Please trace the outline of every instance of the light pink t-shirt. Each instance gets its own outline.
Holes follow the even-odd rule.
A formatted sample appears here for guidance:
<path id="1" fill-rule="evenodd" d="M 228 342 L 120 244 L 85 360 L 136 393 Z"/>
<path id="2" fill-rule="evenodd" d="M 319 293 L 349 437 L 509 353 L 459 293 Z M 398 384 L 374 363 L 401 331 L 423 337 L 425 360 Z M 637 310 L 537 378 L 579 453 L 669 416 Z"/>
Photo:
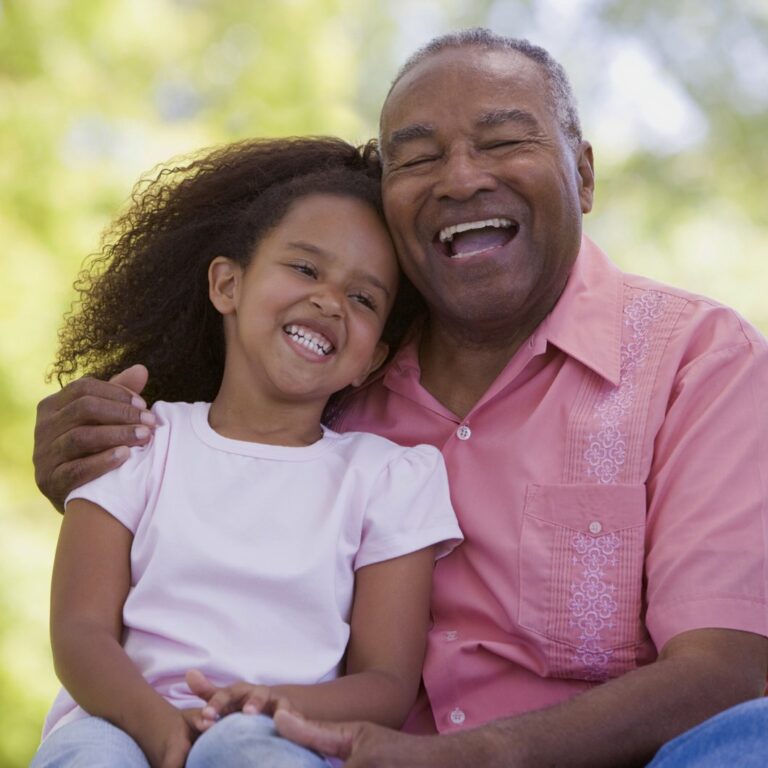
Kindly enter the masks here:
<path id="1" fill-rule="evenodd" d="M 190 667 L 202 670 L 213 682 L 222 685 L 241 680 L 264 684 L 319 682 L 337 677 L 348 639 L 355 570 L 438 543 L 438 557 L 447 553 L 462 539 L 450 501 L 444 462 L 433 446 L 404 448 L 376 435 L 348 432 L 342 436 L 327 429 L 322 439 L 308 447 L 272 446 L 232 440 L 216 434 L 207 423 L 209 404 L 159 403 L 152 407 L 159 423 L 149 447 L 136 449 L 122 467 L 74 491 L 68 499 L 86 498 L 106 509 L 134 534 L 131 555 L 132 587 L 124 607 L 124 648 L 153 688 L 181 709 L 202 704 L 187 688 L 183 675 Z M 84 715 L 64 690 L 50 711 L 44 732 Z"/>
<path id="2" fill-rule="evenodd" d="M 768 636 L 768 348 L 765 339 L 734 312 L 710 300 L 621 272 L 587 238 L 559 303 L 462 421 L 421 388 L 416 342 L 402 350 L 384 375 L 356 396 L 335 428 L 371 430 L 404 444 L 429 443 L 441 449 L 448 469 L 452 500 L 467 541 L 436 566 L 433 599 L 434 626 L 430 636 L 423 678 L 438 730 L 449 732 L 560 702 L 596 684 L 653 661 L 667 641 L 686 630 L 708 627 L 731 628 Z M 426 706 L 412 715 L 409 730 L 424 731 L 434 728 Z"/>

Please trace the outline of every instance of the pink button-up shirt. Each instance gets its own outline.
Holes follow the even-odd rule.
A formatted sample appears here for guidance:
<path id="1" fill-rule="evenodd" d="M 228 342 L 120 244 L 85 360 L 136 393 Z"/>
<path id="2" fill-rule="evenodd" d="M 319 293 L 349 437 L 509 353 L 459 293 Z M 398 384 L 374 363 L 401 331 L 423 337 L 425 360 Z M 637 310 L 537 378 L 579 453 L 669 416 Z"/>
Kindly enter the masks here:
<path id="1" fill-rule="evenodd" d="M 713 302 L 618 270 L 587 238 L 559 303 L 462 421 L 421 387 L 416 341 L 402 348 L 384 375 L 353 397 L 336 428 L 373 431 L 404 444 L 431 443 L 442 450 L 448 468 L 452 499 L 467 541 L 435 566 L 433 617 L 423 678 L 437 729 L 442 732 L 475 726 L 489 720 L 551 705 L 651 661 L 670 638 L 687 630 L 706 627 L 731 628 L 768 635 L 768 347 L 764 338 L 734 312 Z M 411 730 L 426 731 L 433 725 L 425 708 L 408 723 Z"/>

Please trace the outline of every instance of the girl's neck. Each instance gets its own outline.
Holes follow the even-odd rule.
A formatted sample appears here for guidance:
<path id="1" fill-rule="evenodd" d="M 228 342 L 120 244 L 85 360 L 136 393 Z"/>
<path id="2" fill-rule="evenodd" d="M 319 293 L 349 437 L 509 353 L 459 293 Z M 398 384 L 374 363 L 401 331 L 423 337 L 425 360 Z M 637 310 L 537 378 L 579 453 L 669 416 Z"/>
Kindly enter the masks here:
<path id="1" fill-rule="evenodd" d="M 266 399 L 237 387 L 227 386 L 226 377 L 210 409 L 208 419 L 212 429 L 223 437 L 262 444 L 298 447 L 310 445 L 318 441 L 323 435 L 320 420 L 324 405 L 314 402 L 278 401 Z"/>

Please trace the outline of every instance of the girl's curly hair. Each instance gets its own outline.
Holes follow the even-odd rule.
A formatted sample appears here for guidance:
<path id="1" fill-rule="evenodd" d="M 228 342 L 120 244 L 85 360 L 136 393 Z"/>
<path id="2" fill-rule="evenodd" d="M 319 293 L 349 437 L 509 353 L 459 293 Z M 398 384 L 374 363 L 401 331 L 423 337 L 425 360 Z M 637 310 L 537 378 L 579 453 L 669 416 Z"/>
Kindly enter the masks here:
<path id="1" fill-rule="evenodd" d="M 258 242 L 278 224 L 294 201 L 309 194 L 324 193 L 353 197 L 367 203 L 382 216 L 379 157 L 373 142 L 358 148 L 333 137 L 247 140 L 179 161 L 140 181 L 134 189 L 129 208 L 105 232 L 101 251 L 90 258 L 74 285 L 80 296 L 59 334 L 60 347 L 48 378 L 55 376 L 61 384 L 83 373 L 106 379 L 135 362 L 148 366 L 150 376 L 144 395 L 147 401 L 212 401 L 216 395 L 223 375 L 225 352 L 222 318 L 209 301 L 207 271 L 212 258 L 223 254 L 246 266 Z M 382 338 L 395 350 L 415 317 L 423 311 L 421 298 L 404 276 Z"/>

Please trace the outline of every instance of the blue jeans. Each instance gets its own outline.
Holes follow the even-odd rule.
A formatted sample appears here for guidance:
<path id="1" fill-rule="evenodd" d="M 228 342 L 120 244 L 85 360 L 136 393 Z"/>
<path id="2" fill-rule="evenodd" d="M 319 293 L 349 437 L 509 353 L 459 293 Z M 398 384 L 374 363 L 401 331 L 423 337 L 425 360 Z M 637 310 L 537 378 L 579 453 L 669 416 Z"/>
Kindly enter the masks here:
<path id="1" fill-rule="evenodd" d="M 319 755 L 280 737 L 277 733 L 271 718 L 261 715 L 248 715 L 236 713 L 223 718 L 198 738 L 188 756 L 185 768 L 328 768 L 328 763 Z"/>
<path id="2" fill-rule="evenodd" d="M 283 739 L 278 736 L 270 718 L 260 715 L 245 715 L 238 713 L 224 718 L 198 738 L 188 756 L 185 768 L 328 768 L 328 763 L 317 754 Z M 92 716 L 68 724 L 53 732 L 41 745 L 29 768 L 149 768 L 149 764 L 139 746 L 128 734 L 104 720 Z"/>
<path id="3" fill-rule="evenodd" d="M 768 765 L 768 697 L 743 703 L 725 711 L 677 737 L 662 747 L 647 768 L 763 768 Z"/>

